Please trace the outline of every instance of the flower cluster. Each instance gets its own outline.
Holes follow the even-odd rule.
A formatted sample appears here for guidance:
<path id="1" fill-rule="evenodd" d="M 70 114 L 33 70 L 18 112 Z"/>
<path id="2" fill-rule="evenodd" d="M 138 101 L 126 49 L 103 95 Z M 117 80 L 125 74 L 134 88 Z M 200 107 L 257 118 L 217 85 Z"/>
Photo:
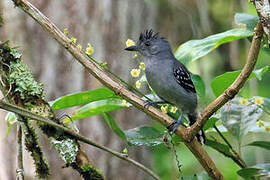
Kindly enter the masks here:
<path id="1" fill-rule="evenodd" d="M 131 76 L 135 78 L 140 77 L 141 71 L 144 71 L 145 69 L 145 64 L 143 62 L 139 62 L 139 67 L 137 68 L 132 69 L 130 72 Z M 126 42 L 126 47 L 134 46 L 135 44 L 135 42 L 133 40 L 129 39 Z M 139 89 L 140 89 L 142 85 L 142 81 L 141 80 L 137 80 L 135 84 L 136 88 Z M 132 57 L 135 59 L 139 58 L 138 57 L 137 53 L 134 53 L 136 54 Z"/>
<path id="2" fill-rule="evenodd" d="M 67 28 L 64 29 L 64 34 L 71 40 L 72 44 L 76 45 L 76 46 L 79 51 L 82 51 L 82 45 L 78 44 L 77 43 L 77 38 L 73 37 L 71 37 L 69 36 L 69 32 Z M 85 53 L 89 56 L 93 54 L 94 53 L 94 49 L 92 45 L 89 43 L 88 44 L 88 45 L 85 51 Z"/>

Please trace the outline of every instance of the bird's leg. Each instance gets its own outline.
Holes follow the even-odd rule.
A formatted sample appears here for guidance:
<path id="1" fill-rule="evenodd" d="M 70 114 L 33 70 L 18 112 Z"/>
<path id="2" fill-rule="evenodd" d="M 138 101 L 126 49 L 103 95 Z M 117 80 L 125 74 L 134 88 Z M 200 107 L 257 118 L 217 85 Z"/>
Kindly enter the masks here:
<path id="1" fill-rule="evenodd" d="M 177 129 L 181 123 L 182 121 L 183 113 L 182 111 L 178 119 L 173 121 L 168 127 L 167 125 L 167 129 L 169 130 L 169 132 L 173 134 Z"/>
<path id="2" fill-rule="evenodd" d="M 164 101 L 148 101 L 144 104 L 144 108 L 146 108 L 150 106 L 155 106 L 155 107 L 159 104 L 168 104 L 168 102 Z"/>

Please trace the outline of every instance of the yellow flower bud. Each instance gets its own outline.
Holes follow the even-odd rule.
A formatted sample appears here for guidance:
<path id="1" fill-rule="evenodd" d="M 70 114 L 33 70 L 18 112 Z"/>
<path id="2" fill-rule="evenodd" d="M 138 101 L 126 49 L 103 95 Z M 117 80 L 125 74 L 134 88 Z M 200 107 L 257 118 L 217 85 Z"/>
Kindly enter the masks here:
<path id="1" fill-rule="evenodd" d="M 76 44 L 77 40 L 76 38 L 72 37 L 71 39 L 72 43 Z"/>
<path id="2" fill-rule="evenodd" d="M 136 52 L 133 57 L 133 59 L 134 59 L 138 58 L 138 54 Z"/>
<path id="3" fill-rule="evenodd" d="M 132 77 L 138 77 L 140 74 L 140 69 L 132 69 L 130 73 L 131 73 Z"/>
<path id="4" fill-rule="evenodd" d="M 161 106 L 161 110 L 163 113 L 167 113 L 168 107 L 169 106 Z"/>
<path id="5" fill-rule="evenodd" d="M 145 70 L 145 64 L 142 62 L 140 62 L 139 68 L 143 70 Z"/>
<path id="6" fill-rule="evenodd" d="M 172 106 L 170 110 L 171 113 L 176 113 L 176 112 L 178 108 L 176 106 Z"/>
<path id="7" fill-rule="evenodd" d="M 243 98 L 241 99 L 240 100 L 240 104 L 242 105 L 246 105 L 248 102 L 248 100 Z"/>
<path id="8" fill-rule="evenodd" d="M 135 45 L 135 42 L 133 40 L 129 39 L 126 41 L 126 47 L 133 46 Z"/>
<path id="9" fill-rule="evenodd" d="M 264 122 L 262 120 L 258 120 L 257 123 L 258 127 L 260 127 L 264 126 Z"/>
<path id="10" fill-rule="evenodd" d="M 64 31 L 64 33 L 67 37 L 68 35 L 68 28 L 65 28 Z"/>
<path id="11" fill-rule="evenodd" d="M 88 55 L 92 55 L 94 51 L 94 49 L 90 43 L 88 43 L 88 47 L 86 49 L 85 53 Z"/>
<path id="12" fill-rule="evenodd" d="M 255 98 L 255 104 L 260 105 L 264 103 L 264 99 L 260 97 L 256 97 L 258 98 Z"/>
<path id="13" fill-rule="evenodd" d="M 124 98 L 122 101 L 122 105 L 126 107 L 128 106 L 127 102 Z"/>
<path id="14" fill-rule="evenodd" d="M 136 81 L 135 86 L 136 84 L 136 88 L 140 89 L 141 87 L 141 83 L 138 79 L 138 81 Z"/>

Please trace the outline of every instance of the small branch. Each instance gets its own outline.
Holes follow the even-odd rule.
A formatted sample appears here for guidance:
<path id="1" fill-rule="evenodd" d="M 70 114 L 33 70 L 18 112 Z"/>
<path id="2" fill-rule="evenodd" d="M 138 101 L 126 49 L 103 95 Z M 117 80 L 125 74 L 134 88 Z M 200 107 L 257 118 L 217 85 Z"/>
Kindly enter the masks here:
<path id="1" fill-rule="evenodd" d="M 18 124 L 17 127 L 17 137 L 18 149 L 17 154 L 18 152 L 17 157 L 17 166 L 18 166 L 16 171 L 17 177 L 16 175 L 16 180 L 24 180 L 24 176 L 23 159 L 22 142 L 22 132 L 20 124 Z"/>
<path id="2" fill-rule="evenodd" d="M 33 113 L 27 110 L 22 108 L 5 102 L 1 100 L 0 101 L 0 108 L 4 109 L 8 111 L 13 112 L 24 117 L 26 117 L 46 124 L 59 129 L 66 133 L 70 136 L 85 143 L 93 146 L 112 154 L 117 157 L 119 158 L 127 161 L 138 167 L 150 175 L 155 179 L 159 180 L 159 177 L 153 172 L 152 171 L 141 164 L 132 159 L 128 157 L 124 154 L 114 151 L 104 146 L 98 144 L 90 140 L 85 137 L 78 134 L 77 134 L 71 130 L 56 123 Z"/>
<path id="3" fill-rule="evenodd" d="M 219 130 L 216 126 L 215 124 L 214 127 L 214 128 L 220 136 L 228 146 L 235 155 L 235 158 L 231 158 L 242 168 L 243 168 L 247 167 L 246 163 L 244 161 L 240 156 L 233 148 L 226 138 L 224 136 Z"/>
<path id="4" fill-rule="evenodd" d="M 249 77 L 254 68 L 257 61 L 258 56 L 260 49 L 261 41 L 263 34 L 262 26 L 259 22 L 254 30 L 254 34 L 251 45 L 248 55 L 246 63 L 241 72 L 234 82 L 231 85 L 231 86 L 226 89 L 223 94 L 222 94 L 206 107 L 200 115 L 197 120 L 192 126 L 192 127 L 188 129 L 188 139 L 192 139 L 198 132 L 212 115 L 226 103 L 230 100 L 234 98 L 234 97 L 239 91 L 243 86 Z"/>
<path id="5" fill-rule="evenodd" d="M 15 6 L 17 6 L 34 19 L 35 21 L 41 25 L 43 29 L 47 31 L 57 42 L 68 50 L 73 56 L 79 62 L 96 78 L 104 85 L 109 88 L 132 104 L 138 109 L 144 112 L 152 118 L 155 119 L 165 126 L 167 126 L 173 122 L 173 119 L 166 114 L 155 108 L 151 106 L 147 108 L 144 107 L 145 102 L 138 96 L 129 90 L 117 80 L 113 78 L 101 68 L 98 64 L 94 62 L 89 60 L 89 58 L 76 47 L 69 38 L 64 35 L 53 23 L 36 8 L 32 4 L 26 0 L 13 0 Z M 180 126 L 176 133 L 179 137 L 183 139 L 186 145 L 195 156 L 209 175 L 211 177 L 214 179 L 225 179 L 220 172 L 216 167 L 214 163 L 210 157 L 195 138 L 190 142 L 190 139 L 188 139 L 188 129 Z"/>

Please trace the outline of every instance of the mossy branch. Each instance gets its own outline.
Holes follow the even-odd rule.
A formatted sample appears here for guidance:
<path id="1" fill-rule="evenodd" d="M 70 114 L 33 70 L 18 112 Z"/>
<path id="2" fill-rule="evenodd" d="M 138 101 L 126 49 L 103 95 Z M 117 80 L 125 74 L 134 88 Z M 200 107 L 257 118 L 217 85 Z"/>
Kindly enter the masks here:
<path id="1" fill-rule="evenodd" d="M 59 123 L 49 105 L 44 99 L 44 91 L 41 84 L 36 82 L 31 72 L 26 65 L 23 64 L 21 60 L 21 54 L 15 49 L 9 47 L 7 43 L 0 43 L 0 64 L 1 80 L 0 87 L 6 99 L 11 103 L 27 109 L 51 120 L 59 124 Z M 58 152 L 60 156 L 65 162 L 67 167 L 70 166 L 76 170 L 86 179 L 93 177 L 100 180 L 104 179 L 101 173 L 95 168 L 91 164 L 87 157 L 80 148 L 79 144 L 76 140 L 72 140 L 69 136 L 65 136 L 63 132 L 59 132 L 56 128 L 49 126 L 45 123 L 36 123 L 46 135 L 50 138 L 51 142 Z M 38 143 L 38 138 L 29 118 L 25 118 L 24 116 L 19 116 L 20 124 L 25 135 L 25 144 L 26 148 L 31 154 L 35 163 L 37 177 L 46 178 L 49 176 L 49 167 L 43 155 L 41 148 Z M 87 166 L 92 168 L 85 169 L 86 165 Z"/>

